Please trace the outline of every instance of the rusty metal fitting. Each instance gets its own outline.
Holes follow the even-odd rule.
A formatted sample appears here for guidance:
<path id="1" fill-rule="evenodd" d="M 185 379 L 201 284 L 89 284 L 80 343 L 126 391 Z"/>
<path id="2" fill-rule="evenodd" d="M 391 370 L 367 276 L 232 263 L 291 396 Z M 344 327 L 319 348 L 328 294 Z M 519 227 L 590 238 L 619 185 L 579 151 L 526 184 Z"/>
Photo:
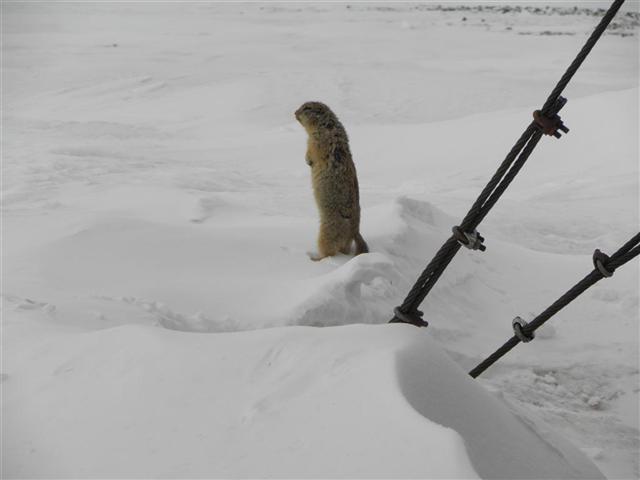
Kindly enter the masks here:
<path id="1" fill-rule="evenodd" d="M 564 124 L 560 116 L 557 114 L 567 102 L 566 98 L 559 96 L 551 110 L 550 114 L 546 115 L 540 110 L 533 111 L 533 117 L 536 124 L 545 135 L 553 136 L 560 139 L 562 135 L 560 131 L 568 134 L 569 130 Z"/>
<path id="2" fill-rule="evenodd" d="M 419 310 L 415 310 L 410 312 L 403 312 L 400 306 L 394 309 L 394 318 L 388 323 L 404 323 L 411 324 L 418 327 L 428 327 L 428 322 L 423 319 L 423 312 Z"/>
<path id="3" fill-rule="evenodd" d="M 485 239 L 475 230 L 472 232 L 465 232 L 458 226 L 454 226 L 452 229 L 455 239 L 463 246 L 469 249 L 474 250 L 479 250 L 483 252 L 487 249 L 486 248 L 483 243 Z"/>
<path id="4" fill-rule="evenodd" d="M 562 134 L 557 130 L 559 130 L 565 133 L 569 133 L 569 130 L 564 124 L 560 117 L 556 113 L 551 117 L 544 116 L 540 110 L 533 111 L 533 117 L 535 122 L 545 135 L 551 135 L 557 138 L 561 138 Z"/>

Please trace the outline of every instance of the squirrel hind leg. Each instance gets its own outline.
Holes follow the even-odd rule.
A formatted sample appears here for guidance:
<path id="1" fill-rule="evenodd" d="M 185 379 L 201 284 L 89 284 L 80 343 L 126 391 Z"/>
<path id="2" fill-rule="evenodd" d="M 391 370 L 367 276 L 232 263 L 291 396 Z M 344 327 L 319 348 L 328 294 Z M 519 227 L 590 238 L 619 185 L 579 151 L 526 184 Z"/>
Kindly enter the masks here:
<path id="1" fill-rule="evenodd" d="M 347 255 L 348 255 L 351 253 L 351 249 L 353 241 L 353 239 L 351 239 L 347 241 L 340 250 L 340 253 Z"/>
<path id="2" fill-rule="evenodd" d="M 334 256 L 340 252 L 341 252 L 344 247 L 344 240 L 337 230 L 334 225 L 321 224 L 318 239 L 318 250 L 319 254 L 318 257 L 323 258 L 329 256 Z"/>

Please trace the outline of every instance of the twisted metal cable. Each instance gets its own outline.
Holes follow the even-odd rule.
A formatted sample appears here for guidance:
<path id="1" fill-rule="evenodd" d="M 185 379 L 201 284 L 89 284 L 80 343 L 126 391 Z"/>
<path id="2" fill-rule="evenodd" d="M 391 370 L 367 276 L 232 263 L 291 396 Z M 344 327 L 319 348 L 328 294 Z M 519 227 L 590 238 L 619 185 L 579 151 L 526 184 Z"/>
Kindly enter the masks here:
<path id="1" fill-rule="evenodd" d="M 551 305 L 521 329 L 527 337 L 533 338 L 534 332 L 548 320 L 590 287 L 605 277 L 600 269 L 594 267 L 594 269 Z M 640 254 L 640 233 L 638 233 L 612 255 L 604 267 L 611 272 L 628 262 Z M 477 377 L 522 341 L 516 334 L 472 370 L 468 374 L 474 378 Z"/>
<path id="2" fill-rule="evenodd" d="M 469 223 L 469 229 L 472 230 L 476 228 L 497 202 L 500 197 L 515 178 L 528 159 L 540 140 L 543 134 L 540 130 L 536 130 L 531 136 L 528 142 L 517 159 L 509 170 L 504 176 L 501 181 L 492 194 L 483 205 L 482 208 Z M 463 220 L 461 228 L 465 229 Z"/>
<path id="3" fill-rule="evenodd" d="M 493 207 L 522 168 L 543 135 L 541 128 L 536 122 L 531 122 L 507 155 L 478 197 L 461 223 L 459 229 L 463 232 L 473 232 Z M 402 318 L 395 314 L 390 323 L 400 322 L 413 324 L 419 326 L 427 326 L 422 319 L 422 313 L 417 309 L 460 249 L 459 239 L 454 235 L 445 242 L 425 268 L 401 305 L 397 309 Z M 578 54 L 554 88 L 541 109 L 542 115 L 552 119 L 564 105 L 564 100 L 559 96 L 582 64 L 620 8 L 625 0 L 615 0 Z"/>
<path id="4" fill-rule="evenodd" d="M 547 114 L 564 89 L 587 57 L 623 4 L 625 0 L 615 0 L 603 17 L 586 42 L 574 60 L 554 88 L 541 109 L 543 113 Z"/>

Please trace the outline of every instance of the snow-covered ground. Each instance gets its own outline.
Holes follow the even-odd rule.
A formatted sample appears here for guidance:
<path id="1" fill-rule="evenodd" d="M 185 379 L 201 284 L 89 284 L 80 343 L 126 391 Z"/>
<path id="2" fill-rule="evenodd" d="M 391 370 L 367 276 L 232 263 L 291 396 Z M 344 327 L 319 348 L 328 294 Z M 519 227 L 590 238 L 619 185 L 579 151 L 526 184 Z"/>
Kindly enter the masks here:
<path id="1" fill-rule="evenodd" d="M 457 224 L 597 23 L 600 4 L 580 8 L 493 4 L 271 3 L 2 3 L 2 473 L 4 477 L 314 477 L 563 478 L 638 478 L 639 307 L 637 261 L 594 286 L 541 330 L 536 341 L 518 347 L 477 381 L 465 373 L 509 337 L 511 318 L 538 314 L 591 269 L 590 255 L 596 247 L 610 253 L 638 231 L 638 3 L 622 11 L 565 92 L 570 101 L 561 114 L 572 131 L 560 140 L 546 138 L 479 230 L 487 239 L 486 253 L 461 251 L 423 305 L 429 328 L 385 324 L 427 262 Z M 311 262 L 306 254 L 315 247 L 317 217 L 304 156 L 306 137 L 292 114 L 302 102 L 314 99 L 330 105 L 346 125 L 360 180 L 363 234 L 373 253 Z"/>

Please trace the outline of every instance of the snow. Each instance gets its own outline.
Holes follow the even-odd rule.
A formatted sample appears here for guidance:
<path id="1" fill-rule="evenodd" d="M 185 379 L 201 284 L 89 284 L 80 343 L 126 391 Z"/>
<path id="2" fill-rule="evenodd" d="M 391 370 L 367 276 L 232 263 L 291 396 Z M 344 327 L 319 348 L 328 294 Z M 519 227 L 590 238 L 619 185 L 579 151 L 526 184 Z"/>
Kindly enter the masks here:
<path id="1" fill-rule="evenodd" d="M 223 477 L 638 478 L 638 423 L 638 268 L 634 262 L 595 286 L 550 321 L 531 344 L 521 345 L 476 381 L 465 373 L 509 337 L 512 317 L 532 318 L 590 271 L 594 248 L 610 253 L 638 231 L 638 15 L 624 9 L 565 92 L 570 101 L 561 113 L 571 132 L 560 140 L 544 138 L 519 176 L 480 228 L 488 248 L 483 254 L 461 250 L 423 305 L 428 329 L 386 323 L 426 263 L 458 223 L 597 22 L 595 7 L 513 8 L 424 4 L 20 3 L 3 2 L 2 287 L 2 475 L 9 477 Z M 318 222 L 304 159 L 305 134 L 292 115 L 302 101 L 321 99 L 338 113 L 349 133 L 361 187 L 362 231 L 373 253 L 311 262 Z"/>

